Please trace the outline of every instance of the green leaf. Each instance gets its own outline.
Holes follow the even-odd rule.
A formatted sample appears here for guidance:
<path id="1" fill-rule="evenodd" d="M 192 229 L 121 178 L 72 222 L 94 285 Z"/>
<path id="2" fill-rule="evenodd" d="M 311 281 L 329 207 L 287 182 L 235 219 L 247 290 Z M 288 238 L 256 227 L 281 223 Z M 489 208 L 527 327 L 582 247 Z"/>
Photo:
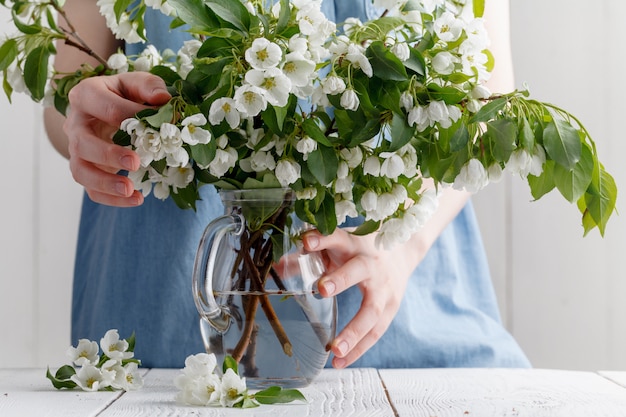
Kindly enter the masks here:
<path id="1" fill-rule="evenodd" d="M 569 203 L 575 203 L 586 191 L 592 180 L 594 165 L 594 157 L 591 149 L 587 146 L 583 146 L 582 151 L 581 158 L 572 170 L 568 170 L 557 163 L 554 170 L 554 181 L 557 188 Z"/>
<path id="2" fill-rule="evenodd" d="M 18 30 L 26 35 L 34 35 L 38 34 L 42 31 L 42 27 L 38 24 L 27 25 L 20 20 L 14 9 L 12 12 L 12 19 L 15 26 Z"/>
<path id="3" fill-rule="evenodd" d="M 193 181 L 187 187 L 171 192 L 170 195 L 173 200 L 179 208 L 184 209 L 189 209 L 196 210 L 196 202 L 200 199 L 199 196 L 197 186 Z"/>
<path id="4" fill-rule="evenodd" d="M 328 139 L 320 127 L 315 120 L 316 119 L 308 118 L 303 121 L 302 127 L 305 133 L 310 137 L 320 144 L 324 145 L 331 148 L 332 144 Z"/>
<path id="5" fill-rule="evenodd" d="M 578 203 L 579 208 L 583 214 L 583 224 L 585 228 L 585 235 L 594 227 L 597 226 L 602 236 L 604 236 L 606 225 L 615 208 L 615 204 L 617 195 L 617 189 L 614 178 L 600 166 L 595 169 L 591 185 L 583 197 L 582 196 Z"/>
<path id="6" fill-rule="evenodd" d="M 252 398 L 248 396 L 247 396 L 242 400 L 241 407 L 242 409 L 255 408 L 260 406 L 261 405 Z"/>
<path id="7" fill-rule="evenodd" d="M 485 0 L 473 0 L 473 13 L 476 18 L 479 18 L 483 16 L 484 12 L 485 4 Z"/>
<path id="8" fill-rule="evenodd" d="M 226 373 L 227 369 L 232 369 L 238 376 L 238 364 L 232 356 L 228 355 L 226 356 L 225 356 L 222 369 L 223 373 Z"/>
<path id="9" fill-rule="evenodd" d="M 498 119 L 488 123 L 486 136 L 490 139 L 493 146 L 493 155 L 497 162 L 507 162 L 509 159 L 511 154 L 515 148 L 515 140 L 517 136 L 517 126 L 513 121 L 506 119 Z"/>
<path id="10" fill-rule="evenodd" d="M 433 100 L 439 100 L 444 102 L 449 105 L 454 105 L 459 103 L 466 98 L 466 93 L 459 89 L 455 87 L 447 86 L 442 86 L 432 83 L 428 85 L 428 90 L 430 91 L 430 95 Z"/>
<path id="11" fill-rule="evenodd" d="M 544 130 L 543 135 L 544 146 L 551 159 L 562 166 L 567 169 L 573 169 L 575 165 L 580 159 L 582 150 L 582 146 L 578 131 L 567 122 L 563 120 L 557 119 L 547 124 Z"/>
<path id="12" fill-rule="evenodd" d="M 319 231 L 324 235 L 329 235 L 337 228 L 337 221 L 335 207 L 335 196 L 326 191 L 323 195 L 323 199 L 314 214 L 315 221 L 314 223 Z M 321 194 L 319 190 L 317 194 Z"/>
<path id="13" fill-rule="evenodd" d="M 275 30 L 278 35 L 285 30 L 288 26 L 291 15 L 291 11 L 289 3 L 289 0 L 280 0 L 280 13 Z"/>
<path id="14" fill-rule="evenodd" d="M 29 53 L 24 64 L 24 81 L 34 100 L 39 101 L 44 97 L 48 74 L 48 62 L 50 57 L 50 53 L 47 45 L 43 45 L 36 48 Z"/>
<path id="15" fill-rule="evenodd" d="M 130 135 L 125 131 L 120 129 L 114 135 L 112 139 L 115 144 L 122 146 L 130 146 L 132 141 L 132 139 Z"/>
<path id="16" fill-rule="evenodd" d="M 383 80 L 400 81 L 405 81 L 408 77 L 404 64 L 380 41 L 375 41 L 367 48 L 366 55 L 370 61 L 375 76 Z"/>
<path id="17" fill-rule="evenodd" d="M 364 222 L 360 225 L 353 231 L 351 232 L 353 235 L 362 236 L 370 234 L 376 231 L 380 228 L 381 222 L 382 221 L 376 221 L 370 220 Z"/>
<path id="18" fill-rule="evenodd" d="M 167 85 L 173 85 L 177 81 L 181 80 L 181 76 L 170 68 L 162 65 L 154 67 L 150 69 L 150 73 L 158 76 L 164 80 Z"/>
<path id="19" fill-rule="evenodd" d="M 554 176 L 554 172 L 555 162 L 551 160 L 547 160 L 544 164 L 542 174 L 538 177 L 531 175 L 527 176 L 527 180 L 530 187 L 531 194 L 535 200 L 537 200 L 554 189 L 555 187 Z"/>
<path id="20" fill-rule="evenodd" d="M 254 399 L 260 403 L 268 405 L 271 404 L 280 404 L 289 403 L 295 401 L 301 401 L 306 402 L 306 398 L 304 396 L 299 390 L 293 389 L 283 389 L 277 386 L 272 386 L 264 390 L 258 392 L 254 395 Z"/>
<path id="21" fill-rule="evenodd" d="M 475 115 L 470 118 L 469 123 L 477 123 L 486 122 L 494 119 L 497 114 L 504 108 L 508 100 L 505 98 L 500 98 L 492 101 L 483 106 Z"/>
<path id="22" fill-rule="evenodd" d="M 244 32 L 248 32 L 250 28 L 250 13 L 241 1 L 223 0 L 204 0 L 204 3 L 218 16 L 226 22 L 231 24 L 238 29 Z"/>
<path id="23" fill-rule="evenodd" d="M 413 72 L 418 75 L 423 77 L 427 71 L 425 70 L 426 66 L 425 61 L 421 53 L 416 49 L 412 47 L 409 47 L 410 55 L 409 59 L 404 62 L 405 67 Z"/>
<path id="24" fill-rule="evenodd" d="M 130 352 L 134 352 L 135 345 L 136 341 L 136 336 L 134 330 L 130 337 L 126 339 L 127 344 L 128 342 L 128 347 L 127 351 Z"/>
<path id="25" fill-rule="evenodd" d="M 0 71 L 4 71 L 10 66 L 17 56 L 18 50 L 17 43 L 15 39 L 9 39 L 0 46 Z"/>
<path id="26" fill-rule="evenodd" d="M 167 123 L 171 123 L 173 119 L 174 113 L 173 105 L 169 102 L 157 110 L 157 113 L 151 116 L 146 117 L 143 119 L 153 127 L 158 129 L 162 124 Z"/>
<path id="27" fill-rule="evenodd" d="M 129 7 L 133 1 L 134 0 L 116 0 L 114 4 L 114 8 L 113 8 L 116 18 L 118 24 L 122 15 Z"/>
<path id="28" fill-rule="evenodd" d="M 168 0 L 168 4 L 175 8 L 179 18 L 193 28 L 207 30 L 220 27 L 220 23 L 213 12 L 206 6 L 203 0 Z"/>
<path id="29" fill-rule="evenodd" d="M 207 144 L 199 144 L 190 146 L 191 158 L 198 164 L 202 166 L 207 166 L 212 162 L 215 157 L 217 148 L 214 139 Z"/>
<path id="30" fill-rule="evenodd" d="M 531 152 L 534 148 L 536 140 L 535 135 L 527 119 L 522 119 L 518 137 L 519 146 Z"/>
<path id="31" fill-rule="evenodd" d="M 320 184 L 325 185 L 329 184 L 336 178 L 339 162 L 337 154 L 333 148 L 324 146 L 320 144 L 317 149 L 308 155 L 307 164 L 308 168 Z"/>
<path id="32" fill-rule="evenodd" d="M 68 365 L 66 365 L 58 369 L 55 376 L 52 375 L 49 368 L 47 369 L 46 376 L 52 383 L 56 389 L 72 389 L 78 385 L 70 379 L 72 375 L 77 374 L 74 368 Z"/>
<path id="33" fill-rule="evenodd" d="M 214 57 L 227 57 L 232 55 L 233 45 L 228 39 L 217 37 L 210 37 L 204 41 L 198 51 L 197 56 L 199 58 Z"/>
<path id="34" fill-rule="evenodd" d="M 401 148 L 409 142 L 415 133 L 415 129 L 409 126 L 405 117 L 398 114 L 394 112 L 393 117 L 391 125 L 391 144 L 389 148 L 389 152 L 393 152 Z"/>

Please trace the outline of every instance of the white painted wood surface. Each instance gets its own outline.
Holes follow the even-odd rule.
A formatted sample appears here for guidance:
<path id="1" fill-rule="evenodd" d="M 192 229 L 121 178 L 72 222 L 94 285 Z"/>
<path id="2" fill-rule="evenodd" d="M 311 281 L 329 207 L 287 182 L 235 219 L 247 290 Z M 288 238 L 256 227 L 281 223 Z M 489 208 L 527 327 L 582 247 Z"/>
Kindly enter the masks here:
<path id="1" fill-rule="evenodd" d="M 301 389 L 308 402 L 262 407 L 247 410 L 216 408 L 192 407 L 177 403 L 175 399 L 177 391 L 172 382 L 180 371 L 175 369 L 153 369 L 146 372 L 144 389 L 127 393 L 113 392 L 86 393 L 79 391 L 56 391 L 44 376 L 45 369 L 0 369 L 0 415 L 4 417 L 43 416 L 48 417 L 86 416 L 97 417 L 185 416 L 189 415 L 209 417 L 227 416 L 316 417 L 328 416 L 333 417 L 427 417 L 468 416 L 491 417 L 623 417 L 626 413 L 626 372 L 588 372 L 538 369 L 533 370 L 499 369 L 427 369 L 377 370 L 371 369 L 326 370 L 308 387 Z"/>
<path id="2" fill-rule="evenodd" d="M 626 334 L 623 330 L 626 319 L 626 272 L 621 261 L 626 243 L 626 220 L 620 197 L 618 204 L 621 214 L 610 221 L 606 238 L 600 239 L 595 232 L 583 239 L 576 210 L 555 196 L 548 196 L 532 204 L 525 184 L 510 177 L 506 182 L 491 186 L 474 198 L 505 323 L 537 367 L 591 370 L 598 369 L 626 369 Z M 81 190 L 72 180 L 65 160 L 55 153 L 45 138 L 41 122 L 41 109 L 22 96 L 16 95 L 12 106 L 0 96 L 0 142 L 2 146 L 2 180 L 0 184 L 0 289 L 0 367 L 32 367 L 59 364 L 69 343 L 71 284 Z M 614 174 L 622 194 L 626 185 L 626 165 L 621 161 L 626 152 L 622 125 L 626 111 L 626 83 L 621 82 L 626 61 L 626 33 L 623 29 L 626 2 L 618 0 L 511 0 L 512 42 L 517 84 L 528 83 L 535 97 L 564 105 L 582 119 L 598 144 L 598 150 L 608 170 Z M 0 6 L 0 36 L 8 27 L 9 13 Z"/>
<path id="3" fill-rule="evenodd" d="M 595 373 L 589 372 L 533 369 L 425 369 L 423 370 L 381 370 L 380 374 L 388 390 L 390 398 L 399 416 L 430 417 L 474 416 L 487 417 L 491 416 L 542 417 L 621 417 L 626 415 L 626 389 Z"/>

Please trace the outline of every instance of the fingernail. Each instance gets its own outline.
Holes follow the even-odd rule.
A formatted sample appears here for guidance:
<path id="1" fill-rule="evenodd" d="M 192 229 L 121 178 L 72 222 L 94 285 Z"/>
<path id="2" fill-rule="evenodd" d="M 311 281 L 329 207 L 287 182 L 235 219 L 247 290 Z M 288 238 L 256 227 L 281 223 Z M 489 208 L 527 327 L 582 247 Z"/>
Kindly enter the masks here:
<path id="1" fill-rule="evenodd" d="M 122 157 L 121 156 L 120 160 L 122 167 L 127 170 L 132 171 L 135 169 L 134 164 L 134 158 L 130 156 L 127 155 Z"/>
<path id="2" fill-rule="evenodd" d="M 328 280 L 321 283 L 322 286 L 324 290 L 329 296 L 334 294 L 336 288 L 335 284 L 331 281 Z"/>
<path id="3" fill-rule="evenodd" d="M 309 236 L 307 236 L 307 243 L 310 249 L 316 249 L 319 245 L 319 239 L 317 236 L 313 235 Z"/>
<path id="4" fill-rule="evenodd" d="M 342 369 L 346 367 L 346 361 L 343 359 L 339 358 L 335 358 L 333 362 L 334 367 L 337 369 Z"/>
<path id="5" fill-rule="evenodd" d="M 115 189 L 117 193 L 123 196 L 128 196 L 126 184 L 123 182 L 119 182 L 115 184 Z"/>
<path id="6" fill-rule="evenodd" d="M 347 354 L 349 347 L 346 341 L 340 341 L 336 346 L 338 353 L 338 355 L 343 357 L 344 356 Z"/>

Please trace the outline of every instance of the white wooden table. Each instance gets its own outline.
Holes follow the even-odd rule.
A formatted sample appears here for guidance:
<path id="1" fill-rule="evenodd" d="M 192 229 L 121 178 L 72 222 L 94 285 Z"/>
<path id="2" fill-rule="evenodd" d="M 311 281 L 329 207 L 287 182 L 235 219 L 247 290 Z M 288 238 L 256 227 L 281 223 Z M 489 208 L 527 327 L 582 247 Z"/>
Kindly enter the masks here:
<path id="1" fill-rule="evenodd" d="M 140 391 L 124 393 L 116 392 L 87 393 L 79 391 L 58 391 L 52 388 L 43 369 L 0 369 L 0 417 L 55 416 L 71 417 L 174 416 L 290 416 L 385 417 L 404 416 L 444 417 L 448 416 L 471 417 L 503 416 L 536 417 L 550 416 L 585 417 L 626 417 L 626 372 L 588 372 L 549 370 L 463 369 L 424 369 L 378 370 L 372 369 L 324 370 L 312 385 L 302 390 L 309 403 L 266 406 L 248 410 L 192 407 L 177 404 L 174 399 L 176 392 L 173 381 L 179 370 L 152 369 L 146 371 L 144 388 Z"/>

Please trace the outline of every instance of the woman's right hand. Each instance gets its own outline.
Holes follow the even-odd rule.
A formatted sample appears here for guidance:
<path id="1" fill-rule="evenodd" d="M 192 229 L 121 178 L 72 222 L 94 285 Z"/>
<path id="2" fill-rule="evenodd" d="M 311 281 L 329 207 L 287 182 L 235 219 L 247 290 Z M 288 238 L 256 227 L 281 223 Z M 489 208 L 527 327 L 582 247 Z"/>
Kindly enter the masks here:
<path id="1" fill-rule="evenodd" d="M 63 129 L 68 139 L 68 148 L 71 172 L 75 181 L 82 185 L 91 199 L 95 202 L 111 206 L 130 207 L 143 204 L 143 197 L 141 192 L 135 190 L 131 180 L 117 173 L 122 170 L 135 171 L 140 168 L 140 160 L 137 154 L 130 149 L 114 144 L 111 139 L 123 120 L 133 116 L 139 111 L 148 107 L 164 105 L 171 98 L 162 79 L 154 75 L 143 72 L 132 72 L 122 74 L 89 78 L 81 82 L 71 90 L 69 95 L 70 107 Z"/>

